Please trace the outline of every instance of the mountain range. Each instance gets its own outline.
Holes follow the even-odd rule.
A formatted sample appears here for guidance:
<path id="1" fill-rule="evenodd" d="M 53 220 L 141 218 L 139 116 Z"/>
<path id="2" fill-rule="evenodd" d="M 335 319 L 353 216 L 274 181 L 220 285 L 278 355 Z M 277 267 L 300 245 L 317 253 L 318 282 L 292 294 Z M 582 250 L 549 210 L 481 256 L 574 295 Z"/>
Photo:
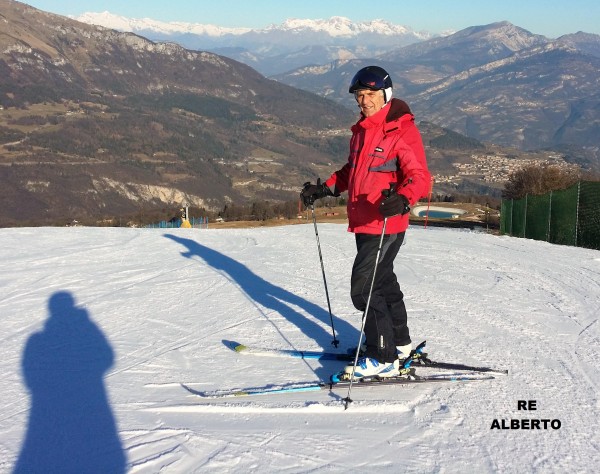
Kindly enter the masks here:
<path id="1" fill-rule="evenodd" d="M 88 13 L 78 18 L 82 21 L 142 33 L 152 39 L 177 41 L 189 48 L 206 49 L 236 59 L 281 82 L 327 97 L 353 109 L 354 99 L 347 93 L 348 81 L 358 68 L 375 63 L 387 68 L 394 81 L 395 93 L 410 103 L 417 116 L 479 140 L 527 150 L 551 147 L 562 149 L 587 166 L 600 167 L 599 135 L 600 129 L 600 36 L 579 32 L 552 39 L 535 34 L 505 21 L 469 28 L 442 36 L 436 36 L 382 20 L 354 23 L 344 17 L 333 17 L 327 20 L 292 20 L 262 29 L 225 29 L 214 26 L 126 19 L 106 12 L 101 14 Z"/>
<path id="2" fill-rule="evenodd" d="M 394 79 L 394 93 L 408 101 L 418 116 L 479 140 L 526 150 L 576 145 L 597 151 L 600 121 L 600 57 L 597 53 L 600 36 L 580 33 L 549 41 L 506 22 L 469 28 L 444 38 L 437 38 L 392 51 L 383 56 L 362 60 L 339 61 L 319 67 L 309 66 L 275 76 L 277 80 L 336 100 L 349 106 L 354 105 L 347 91 L 348 77 L 359 68 L 372 63 L 382 65 Z"/>
<path id="3" fill-rule="evenodd" d="M 246 65 L 213 53 L 190 51 L 176 44 L 156 43 L 139 36 L 87 24 L 45 12 L 11 0 L 0 0 L 0 171 L 3 223 L 19 222 L 31 218 L 52 220 L 65 215 L 81 220 L 88 215 L 109 217 L 178 202 L 215 211 L 227 203 L 239 203 L 257 199 L 291 199 L 305 180 L 314 177 L 318 169 L 327 169 L 334 158 L 341 163 L 347 143 L 338 131 L 347 129 L 355 117 L 347 108 L 313 94 L 268 79 Z"/>
<path id="4" fill-rule="evenodd" d="M 559 45 L 506 23 L 476 27 L 444 37 L 426 39 L 388 51 L 384 60 L 339 60 L 324 66 L 304 67 L 269 79 L 247 65 L 217 53 L 187 49 L 176 43 L 155 42 L 140 35 L 89 24 L 38 10 L 13 0 L 0 1 L 0 225 L 54 223 L 62 219 L 114 223 L 114 216 L 146 221 L 149 213 L 165 216 L 184 203 L 214 212 L 226 206 L 266 200 L 275 202 L 296 199 L 299 187 L 305 180 L 325 177 L 346 160 L 349 126 L 358 118 L 348 99 L 347 82 L 358 66 L 377 61 L 393 73 L 396 96 L 409 99 L 422 128 L 432 172 L 453 175 L 457 163 L 471 163 L 476 155 L 494 157 L 577 160 L 592 169 L 599 163 L 591 135 L 598 122 L 590 97 L 597 97 L 596 35 L 572 35 Z M 526 135 L 542 119 L 560 129 L 562 152 L 525 152 L 484 143 L 502 141 L 519 130 Z M 436 187 L 443 192 L 472 190 L 497 194 L 502 182 L 489 183 L 479 176 Z M 465 106 L 478 94 L 483 98 L 471 107 L 493 110 L 499 129 L 493 129 L 489 111 L 476 118 L 479 109 Z M 482 100 L 500 83 L 506 95 L 487 104 Z M 569 76 L 544 64 L 544 58 L 563 68 L 572 66 Z M 519 114 L 535 94 L 538 102 L 523 118 Z M 553 90 L 559 76 L 564 87 Z M 467 129 L 471 138 L 456 133 Z M 523 87 L 511 89 L 526 77 Z"/>
<path id="5" fill-rule="evenodd" d="M 205 50 L 224 55 L 249 65 L 266 76 L 282 73 L 309 64 L 319 64 L 336 60 L 376 56 L 397 47 L 422 41 L 433 36 L 426 32 L 417 32 L 406 26 L 396 25 L 382 19 L 363 22 L 353 22 L 347 18 L 338 16 L 322 20 L 300 19 L 289 19 L 281 24 L 258 29 L 242 28 L 227 28 L 211 25 L 177 22 L 163 22 L 146 18 L 142 19 L 133 19 L 104 12 L 99 13 L 89 12 L 75 17 L 80 21 L 122 31 L 133 32 L 156 41 L 173 41 L 189 49 Z"/>

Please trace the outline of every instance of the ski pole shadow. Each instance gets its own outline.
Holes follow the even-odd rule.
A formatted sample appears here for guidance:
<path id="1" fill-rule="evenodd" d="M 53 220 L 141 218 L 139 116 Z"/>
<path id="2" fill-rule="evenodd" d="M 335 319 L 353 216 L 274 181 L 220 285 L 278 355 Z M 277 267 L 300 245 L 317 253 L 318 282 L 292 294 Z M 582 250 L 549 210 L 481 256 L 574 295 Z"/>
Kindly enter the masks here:
<path id="1" fill-rule="evenodd" d="M 275 311 L 297 327 L 307 336 L 315 340 L 324 348 L 328 349 L 332 348 L 333 335 L 331 331 L 329 312 L 317 305 L 282 288 L 267 281 L 254 273 L 243 264 L 219 252 L 200 244 L 193 240 L 165 233 L 166 237 L 188 248 L 182 255 L 187 258 L 199 257 L 214 269 L 223 273 L 238 285 L 248 298 L 265 308 Z M 354 341 L 358 339 L 358 332 L 352 325 L 334 316 L 334 326 L 339 340 L 343 337 L 345 341 Z M 307 312 L 312 318 L 307 317 L 292 306 L 300 308 Z M 324 325 L 316 323 L 315 319 L 319 321 Z"/>
<path id="2" fill-rule="evenodd" d="M 126 459 L 109 402 L 103 380 L 104 375 L 113 364 L 114 353 L 106 338 L 84 309 L 76 306 L 73 295 L 66 291 L 58 291 L 51 296 L 48 303 L 49 315 L 42 330 L 31 335 L 26 343 L 22 359 L 22 374 L 31 395 L 31 404 L 27 429 L 19 457 L 13 473 L 61 472 L 124 473 L 126 469 Z"/>

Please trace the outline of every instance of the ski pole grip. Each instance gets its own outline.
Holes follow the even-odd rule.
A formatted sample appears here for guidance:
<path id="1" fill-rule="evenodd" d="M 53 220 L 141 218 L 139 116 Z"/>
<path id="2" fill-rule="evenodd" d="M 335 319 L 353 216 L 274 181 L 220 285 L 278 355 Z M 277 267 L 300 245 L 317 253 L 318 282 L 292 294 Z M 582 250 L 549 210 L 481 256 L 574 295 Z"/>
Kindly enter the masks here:
<path id="1" fill-rule="evenodd" d="M 386 198 L 387 198 L 396 191 L 396 183 L 392 183 L 394 182 L 390 183 L 389 182 L 390 186 L 389 189 L 386 189 L 382 190 L 382 195 Z"/>

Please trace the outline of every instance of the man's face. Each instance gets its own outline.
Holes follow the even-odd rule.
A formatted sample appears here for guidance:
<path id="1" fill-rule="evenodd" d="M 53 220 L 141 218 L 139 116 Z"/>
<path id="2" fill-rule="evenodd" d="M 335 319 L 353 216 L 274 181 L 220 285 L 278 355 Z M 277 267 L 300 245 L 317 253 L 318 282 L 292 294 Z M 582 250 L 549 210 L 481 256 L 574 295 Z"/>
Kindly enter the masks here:
<path id="1" fill-rule="evenodd" d="M 384 95 L 382 90 L 373 91 L 366 89 L 362 89 L 355 92 L 355 98 L 362 112 L 365 117 L 369 117 L 377 113 L 385 104 L 384 99 Z"/>

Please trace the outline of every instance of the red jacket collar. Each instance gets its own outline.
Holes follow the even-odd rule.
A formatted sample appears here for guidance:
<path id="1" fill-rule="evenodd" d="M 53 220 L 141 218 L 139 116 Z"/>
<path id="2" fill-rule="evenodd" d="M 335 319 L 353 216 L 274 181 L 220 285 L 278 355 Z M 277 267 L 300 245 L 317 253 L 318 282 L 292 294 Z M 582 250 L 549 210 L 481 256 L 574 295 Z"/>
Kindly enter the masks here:
<path id="1" fill-rule="evenodd" d="M 381 126 L 385 122 L 385 133 L 402 128 L 402 123 L 406 121 L 412 121 L 414 117 L 411 112 L 410 108 L 407 103 L 399 99 L 393 98 L 389 103 L 384 106 L 381 110 L 371 117 L 364 117 L 361 113 L 361 118 L 352 128 L 353 131 L 359 126 L 365 129 L 369 129 L 377 126 Z"/>

